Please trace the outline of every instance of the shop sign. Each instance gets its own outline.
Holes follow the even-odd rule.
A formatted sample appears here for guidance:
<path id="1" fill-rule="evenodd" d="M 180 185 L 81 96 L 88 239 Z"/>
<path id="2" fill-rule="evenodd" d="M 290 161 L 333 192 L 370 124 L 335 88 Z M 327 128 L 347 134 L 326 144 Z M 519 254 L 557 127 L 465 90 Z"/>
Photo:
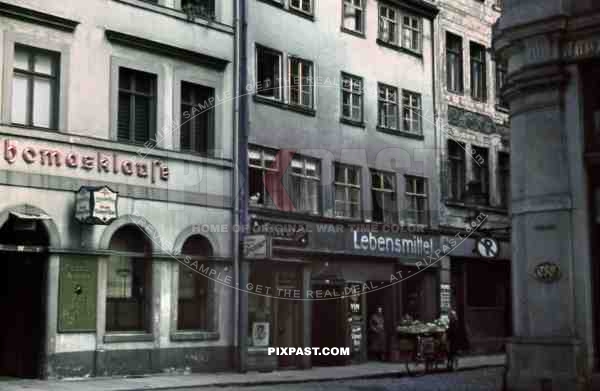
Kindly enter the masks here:
<path id="1" fill-rule="evenodd" d="M 118 217 L 117 210 L 117 201 L 118 193 L 105 186 L 101 187 L 84 187 L 80 188 L 76 196 L 75 217 L 79 222 L 86 224 L 101 224 L 105 225 L 109 224 Z"/>
<path id="2" fill-rule="evenodd" d="M 66 256 L 61 258 L 60 263 L 59 286 L 58 309 L 58 328 L 59 332 L 94 332 L 96 328 L 97 269 L 98 265 L 95 259 L 80 257 L 72 257 Z"/>
<path id="3" fill-rule="evenodd" d="M 364 232 L 352 231 L 352 242 L 351 247 L 353 252 L 372 253 L 379 255 L 398 256 L 420 257 L 432 255 L 434 249 L 433 238 L 420 235 L 395 236 L 390 234 L 373 232 L 363 233 Z"/>
<path id="4" fill-rule="evenodd" d="M 269 241 L 266 235 L 247 235 L 244 239 L 243 246 L 245 259 L 250 259 L 254 260 L 265 259 L 269 257 Z"/>
<path id="5" fill-rule="evenodd" d="M 443 313 L 448 313 L 451 307 L 451 289 L 450 284 L 440 284 L 440 311 Z"/>
<path id="6" fill-rule="evenodd" d="M 308 243 L 308 232 L 306 224 L 287 222 L 281 222 L 269 221 L 261 219 L 253 219 L 251 226 L 251 233 L 266 235 L 272 238 L 272 245 L 282 246 L 305 247 Z"/>
<path id="7" fill-rule="evenodd" d="M 360 352 L 361 348 L 362 338 L 362 328 L 361 324 L 352 324 L 351 329 L 351 335 L 352 347 L 354 352 Z"/>
<path id="8" fill-rule="evenodd" d="M 558 281 L 561 277 L 562 273 L 559 265 L 554 263 L 548 262 L 544 262 L 537 265 L 534 269 L 534 277 L 538 280 L 542 282 L 550 283 Z"/>
<path id="9" fill-rule="evenodd" d="M 494 238 L 485 237 L 478 240 L 476 246 L 477 253 L 482 257 L 487 258 L 496 258 L 499 254 L 499 244 Z"/>

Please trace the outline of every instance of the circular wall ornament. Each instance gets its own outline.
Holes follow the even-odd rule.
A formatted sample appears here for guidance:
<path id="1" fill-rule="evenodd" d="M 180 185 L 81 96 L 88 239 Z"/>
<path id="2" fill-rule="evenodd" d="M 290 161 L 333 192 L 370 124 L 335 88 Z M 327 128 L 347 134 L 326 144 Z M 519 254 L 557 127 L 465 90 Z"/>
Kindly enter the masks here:
<path id="1" fill-rule="evenodd" d="M 561 273 L 560 266 L 557 264 L 549 262 L 544 262 L 537 265 L 534 269 L 534 277 L 538 280 L 542 282 L 550 283 L 558 281 L 561 277 Z"/>

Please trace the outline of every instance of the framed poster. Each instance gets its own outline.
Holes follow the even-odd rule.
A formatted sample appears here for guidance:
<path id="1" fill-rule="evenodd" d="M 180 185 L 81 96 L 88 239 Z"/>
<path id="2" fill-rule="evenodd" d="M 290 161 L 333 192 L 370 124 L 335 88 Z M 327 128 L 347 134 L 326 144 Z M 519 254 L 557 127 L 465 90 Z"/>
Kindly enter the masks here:
<path id="1" fill-rule="evenodd" d="M 262 346 L 266 347 L 269 346 L 269 322 L 253 322 L 252 329 L 252 338 L 253 346 Z"/>
<path id="2" fill-rule="evenodd" d="M 60 263 L 59 288 L 58 313 L 58 332 L 94 332 L 96 327 L 97 271 L 98 266 L 97 259 L 88 257 L 78 256 L 61 256 Z"/>

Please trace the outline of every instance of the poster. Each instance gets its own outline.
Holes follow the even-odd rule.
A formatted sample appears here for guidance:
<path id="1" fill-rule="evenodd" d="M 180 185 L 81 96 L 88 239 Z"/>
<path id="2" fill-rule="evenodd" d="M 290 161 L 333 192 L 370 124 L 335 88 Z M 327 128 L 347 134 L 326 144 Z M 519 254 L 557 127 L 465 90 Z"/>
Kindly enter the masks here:
<path id="1" fill-rule="evenodd" d="M 260 347 L 265 346 L 263 347 L 269 346 L 269 322 L 254 322 L 252 328 L 252 336 L 253 346 L 258 346 Z"/>

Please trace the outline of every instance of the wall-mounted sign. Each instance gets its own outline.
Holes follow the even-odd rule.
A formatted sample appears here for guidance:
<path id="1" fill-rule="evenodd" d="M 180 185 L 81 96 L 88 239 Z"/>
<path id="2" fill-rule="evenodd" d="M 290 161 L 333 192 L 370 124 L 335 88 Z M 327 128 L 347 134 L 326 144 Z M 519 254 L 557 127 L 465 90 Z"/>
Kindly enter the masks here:
<path id="1" fill-rule="evenodd" d="M 448 313 L 451 307 L 451 288 L 450 284 L 440 284 L 440 311 L 443 313 Z"/>
<path id="2" fill-rule="evenodd" d="M 117 201 L 118 193 L 114 192 L 109 188 L 105 186 L 103 187 L 81 187 L 76 196 L 75 214 L 75 218 L 82 223 L 87 224 L 101 224 L 105 225 L 109 224 L 118 217 L 117 210 Z"/>
<path id="3" fill-rule="evenodd" d="M 494 238 L 485 237 L 478 240 L 476 246 L 477 253 L 482 257 L 487 258 L 496 258 L 499 254 L 500 247 L 498 243 Z"/>
<path id="4" fill-rule="evenodd" d="M 272 238 L 273 245 L 284 246 L 305 247 L 308 243 L 308 233 L 306 224 L 268 221 L 260 219 L 253 219 L 251 226 L 251 233 L 266 235 Z"/>
<path id="5" fill-rule="evenodd" d="M 95 259 L 90 259 L 82 257 L 61 257 L 60 264 L 59 287 L 58 320 L 58 328 L 59 332 L 94 332 L 96 327 L 97 271 L 97 263 Z"/>
<path id="6" fill-rule="evenodd" d="M 243 250 L 244 258 L 248 259 L 256 260 L 268 258 L 270 254 L 269 238 L 265 235 L 248 235 L 244 237 Z"/>
<path id="7" fill-rule="evenodd" d="M 558 281 L 561 277 L 562 273 L 559 265 L 554 263 L 548 262 L 544 262 L 537 265 L 536 266 L 533 271 L 533 274 L 536 279 L 542 282 L 550 283 Z"/>
<path id="8" fill-rule="evenodd" d="M 434 250 L 433 238 L 427 237 L 420 235 L 408 235 L 400 237 L 392 234 L 376 232 L 360 232 L 354 231 L 352 234 L 352 250 L 355 252 L 360 252 L 377 253 L 383 255 L 421 257 L 431 255 Z"/>

